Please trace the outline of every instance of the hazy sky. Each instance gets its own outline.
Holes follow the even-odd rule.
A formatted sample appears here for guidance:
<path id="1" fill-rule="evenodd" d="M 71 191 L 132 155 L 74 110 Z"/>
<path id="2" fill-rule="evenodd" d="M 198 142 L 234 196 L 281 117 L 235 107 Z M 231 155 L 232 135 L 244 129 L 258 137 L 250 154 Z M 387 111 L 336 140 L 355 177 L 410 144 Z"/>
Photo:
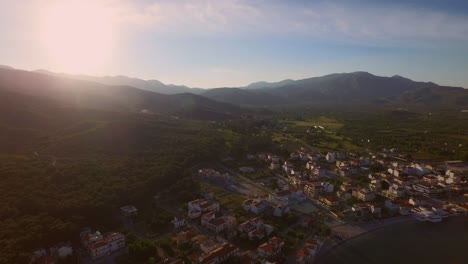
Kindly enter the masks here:
<path id="1" fill-rule="evenodd" d="M 124 75 L 195 87 L 242 86 L 255 81 L 277 81 L 289 78 L 296 79 L 338 72 L 368 71 L 374 74 L 388 76 L 397 74 L 417 80 L 435 82 L 441 84 L 468 87 L 468 1 L 461 0 L 383 1 L 310 1 L 240 0 L 236 1 L 214 0 L 183 1 L 171 0 L 89 0 L 0 0 L 0 64 L 29 70 L 44 69 L 60 72 L 96 75 Z"/>

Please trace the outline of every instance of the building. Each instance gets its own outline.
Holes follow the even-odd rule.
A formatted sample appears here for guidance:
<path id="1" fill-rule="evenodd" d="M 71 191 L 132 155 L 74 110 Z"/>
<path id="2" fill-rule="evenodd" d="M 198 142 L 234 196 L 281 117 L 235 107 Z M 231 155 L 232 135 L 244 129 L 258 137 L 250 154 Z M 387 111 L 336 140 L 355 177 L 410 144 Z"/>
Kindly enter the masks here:
<path id="1" fill-rule="evenodd" d="M 436 176 L 432 175 L 427 175 L 423 177 L 423 180 L 429 184 L 432 185 L 434 185 L 438 183 L 438 178 Z"/>
<path id="2" fill-rule="evenodd" d="M 368 189 L 361 189 L 359 190 L 354 190 L 352 191 L 352 195 L 358 199 L 359 199 L 366 202 L 369 201 L 371 201 L 375 199 L 375 193 L 371 191 Z"/>
<path id="3" fill-rule="evenodd" d="M 336 161 L 335 153 L 333 152 L 328 152 L 325 157 L 326 161 L 330 163 L 335 163 Z"/>
<path id="4" fill-rule="evenodd" d="M 62 243 L 60 243 L 53 246 L 48 249 L 41 249 L 34 251 L 30 262 L 31 264 L 40 263 L 54 263 L 58 261 L 60 260 L 58 259 L 63 259 L 73 255 L 73 250 L 72 245 L 70 241 Z"/>
<path id="5" fill-rule="evenodd" d="M 213 250 L 207 254 L 192 254 L 190 257 L 193 263 L 200 264 L 217 264 L 222 263 L 233 257 L 237 257 L 241 255 L 240 254 L 239 249 L 235 246 L 231 244 L 225 244 Z"/>
<path id="6" fill-rule="evenodd" d="M 274 231 L 274 227 L 264 224 L 264 223 L 262 219 L 258 217 L 256 217 L 248 220 L 238 226 L 238 228 L 239 232 L 247 234 L 250 240 L 261 239 L 268 236 Z"/>
<path id="7" fill-rule="evenodd" d="M 129 216 L 133 216 L 138 214 L 138 209 L 131 205 L 127 205 L 122 207 L 121 206 L 120 210 L 123 215 L 128 217 Z"/>
<path id="8" fill-rule="evenodd" d="M 313 260 L 316 254 L 319 247 L 319 242 L 314 239 L 310 239 L 305 242 L 304 248 L 300 250 L 296 253 L 296 263 L 300 264 L 304 264 L 313 263 Z"/>
<path id="9" fill-rule="evenodd" d="M 405 188 L 402 186 L 396 183 L 392 183 L 389 187 L 389 189 L 381 192 L 383 195 L 390 198 L 401 198 L 405 196 Z"/>
<path id="10" fill-rule="evenodd" d="M 282 167 L 284 171 L 288 174 L 291 174 L 294 170 L 294 166 L 286 161 L 285 161 Z"/>
<path id="11" fill-rule="evenodd" d="M 275 161 L 271 162 L 269 167 L 271 170 L 275 170 L 281 168 L 281 166 L 279 162 L 273 162 Z"/>
<path id="12" fill-rule="evenodd" d="M 296 262 L 294 263 L 301 264 L 307 264 L 312 263 L 312 256 L 305 250 L 298 250 L 296 254 Z"/>
<path id="13" fill-rule="evenodd" d="M 273 259 L 281 255 L 282 249 L 285 243 L 279 238 L 275 236 L 276 237 L 273 237 L 267 242 L 260 245 L 257 250 L 259 256 L 266 259 Z"/>
<path id="14" fill-rule="evenodd" d="M 273 215 L 277 217 L 281 217 L 285 214 L 289 213 L 290 211 L 290 207 L 287 205 L 282 204 L 275 202 L 270 202 L 271 206 L 273 209 Z"/>
<path id="15" fill-rule="evenodd" d="M 212 182 L 223 183 L 231 180 L 231 176 L 230 175 L 226 173 L 222 174 L 217 171 L 214 170 L 209 168 L 204 168 L 206 169 L 200 169 L 198 172 L 198 176 L 201 178 L 208 180 Z"/>
<path id="16" fill-rule="evenodd" d="M 338 205 L 339 203 L 339 201 L 332 196 L 326 196 L 324 197 L 320 197 L 320 201 L 325 205 L 329 207 Z"/>
<path id="17" fill-rule="evenodd" d="M 308 197 L 312 199 L 315 199 L 319 197 L 319 195 L 323 194 L 324 192 L 323 185 L 319 182 L 310 182 L 304 186 L 304 194 Z"/>
<path id="18" fill-rule="evenodd" d="M 200 249 L 206 254 L 207 254 L 218 248 L 220 245 L 220 244 L 212 239 L 208 238 L 200 244 Z"/>
<path id="19" fill-rule="evenodd" d="M 58 258 L 65 258 L 73 255 L 73 250 L 72 245 L 70 241 L 67 241 L 69 242 L 57 244 L 52 247 L 51 247 L 50 251 L 58 256 Z"/>
<path id="20" fill-rule="evenodd" d="M 303 188 L 299 188 L 291 186 L 290 188 L 289 186 L 289 190 L 291 193 L 290 198 L 293 198 L 294 200 L 301 201 L 305 201 L 307 198 L 304 193 L 302 189 Z"/>
<path id="21" fill-rule="evenodd" d="M 214 232 L 219 234 L 220 233 L 229 230 L 227 229 L 232 229 L 236 224 L 236 220 L 234 217 L 230 216 L 223 216 L 216 218 L 213 212 L 210 212 L 204 215 L 203 214 L 201 221 L 201 225 L 210 230 Z"/>
<path id="22" fill-rule="evenodd" d="M 202 214 L 208 212 L 218 212 L 219 210 L 219 203 L 211 200 L 201 199 L 196 199 L 196 200 L 189 202 L 188 203 L 188 217 L 192 219 L 197 218 Z"/>
<path id="23" fill-rule="evenodd" d="M 80 235 L 82 243 L 86 250 L 89 254 L 92 259 L 95 259 L 112 253 L 120 249 L 125 247 L 125 236 L 120 233 L 110 233 L 106 235 L 102 235 L 98 230 L 94 233 L 90 233 L 90 229 L 85 229 L 87 230 L 82 231 Z"/>
<path id="24" fill-rule="evenodd" d="M 270 202 L 274 202 L 280 204 L 284 206 L 288 206 L 289 204 L 289 198 L 291 195 L 291 191 L 287 190 L 283 190 L 285 191 L 282 191 L 274 193 L 270 193 L 269 196 L 269 200 Z"/>
<path id="25" fill-rule="evenodd" d="M 290 159 L 293 160 L 297 160 L 301 157 L 300 156 L 298 153 L 294 152 L 290 154 Z"/>
<path id="26" fill-rule="evenodd" d="M 175 217 L 174 218 L 171 222 L 174 226 L 175 229 L 185 226 L 185 224 L 186 224 L 184 219 L 182 218 L 178 219 L 180 218 Z"/>
<path id="27" fill-rule="evenodd" d="M 242 204 L 243 209 L 247 211 L 251 211 L 253 213 L 257 215 L 261 213 L 270 208 L 270 203 L 267 201 L 261 198 L 258 198 L 254 199 L 249 199 L 245 200 Z"/>
<path id="28" fill-rule="evenodd" d="M 428 183 L 424 182 L 416 184 L 414 184 L 412 185 L 413 189 L 423 195 L 433 197 L 431 196 L 436 196 L 441 193 L 444 192 L 444 188 L 436 185 L 437 186 L 433 186 Z"/>
<path id="29" fill-rule="evenodd" d="M 198 237 L 197 233 L 192 230 L 187 230 L 189 231 L 183 231 L 176 234 L 176 239 L 177 245 L 191 245 L 195 244 L 198 239 Z"/>
<path id="30" fill-rule="evenodd" d="M 386 200 L 384 204 L 387 209 L 393 212 L 398 212 L 399 210 L 399 205 L 396 203 L 392 203 L 394 202 L 390 200 Z"/>
<path id="31" fill-rule="evenodd" d="M 370 164 L 370 158 L 368 157 L 360 157 L 359 162 L 360 160 L 360 165 L 363 166 L 369 166 Z"/>
<path id="32" fill-rule="evenodd" d="M 381 215 L 381 207 L 378 205 L 374 204 L 370 204 L 369 207 L 370 210 L 372 214 L 379 216 Z"/>

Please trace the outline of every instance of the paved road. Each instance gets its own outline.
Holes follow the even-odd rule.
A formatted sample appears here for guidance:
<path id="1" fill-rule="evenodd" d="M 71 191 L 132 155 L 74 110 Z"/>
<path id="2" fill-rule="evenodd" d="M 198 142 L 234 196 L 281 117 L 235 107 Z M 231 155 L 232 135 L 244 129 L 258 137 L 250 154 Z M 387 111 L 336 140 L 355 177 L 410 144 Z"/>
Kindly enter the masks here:
<path id="1" fill-rule="evenodd" d="M 268 193 L 272 192 L 272 190 L 260 185 L 254 181 L 242 175 L 236 171 L 220 163 L 218 165 L 230 173 L 231 175 L 236 176 L 260 189 Z"/>

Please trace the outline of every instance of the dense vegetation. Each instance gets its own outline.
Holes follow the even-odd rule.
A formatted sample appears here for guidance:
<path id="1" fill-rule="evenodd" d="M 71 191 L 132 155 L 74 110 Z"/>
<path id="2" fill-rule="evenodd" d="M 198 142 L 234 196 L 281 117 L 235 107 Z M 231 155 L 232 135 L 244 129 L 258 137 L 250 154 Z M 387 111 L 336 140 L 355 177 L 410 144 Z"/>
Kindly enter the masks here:
<path id="1" fill-rule="evenodd" d="M 60 107 L 35 101 L 35 105 L 27 104 L 31 98 L 22 98 L 13 101 L 13 97 L 1 104 L 0 139 L 2 146 L 0 153 L 0 200 L 0 222 L 3 227 L 0 232 L 0 263 L 26 263 L 32 250 L 59 242 L 77 238 L 79 230 L 86 226 L 108 230 L 116 225 L 113 215 L 120 206 L 127 204 L 140 204 L 150 200 L 155 193 L 168 187 L 188 175 L 187 169 L 198 163 L 237 153 L 241 150 L 263 145 L 265 135 L 259 136 L 259 144 L 253 139 L 243 142 L 246 136 L 215 123 L 185 120 L 155 115 L 107 112 Z"/>
<path id="2" fill-rule="evenodd" d="M 307 144 L 319 150 L 328 150 L 332 149 L 346 151 L 394 149 L 398 152 L 415 159 L 435 159 L 442 160 L 453 159 L 468 160 L 468 114 L 460 111 L 425 111 L 421 109 L 417 111 L 369 108 L 369 109 L 310 109 L 304 108 L 286 111 L 279 115 L 279 124 L 281 129 L 274 135 L 274 139 L 282 144 L 288 144 L 296 147 L 302 144 Z M 314 128 L 314 126 L 321 126 L 325 129 Z"/>

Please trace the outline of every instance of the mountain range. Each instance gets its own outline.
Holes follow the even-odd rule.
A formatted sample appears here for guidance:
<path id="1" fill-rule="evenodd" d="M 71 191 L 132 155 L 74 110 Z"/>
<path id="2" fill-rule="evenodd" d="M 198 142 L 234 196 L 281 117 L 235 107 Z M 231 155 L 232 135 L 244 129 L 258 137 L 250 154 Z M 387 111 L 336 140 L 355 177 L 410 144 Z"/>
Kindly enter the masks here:
<path id="1" fill-rule="evenodd" d="M 35 99 L 47 100 L 52 104 L 64 107 L 83 108 L 110 111 L 166 114 L 170 115 L 194 117 L 201 119 L 215 119 L 227 117 L 233 114 L 239 114 L 241 110 L 238 106 L 217 101 L 198 95 L 190 93 L 168 94 L 157 93 L 125 85 L 107 85 L 100 83 L 58 76 L 36 72 L 10 69 L 2 67 L 0 71 L 0 93 L 5 95 L 27 97 L 33 105 Z"/>
<path id="2" fill-rule="evenodd" d="M 285 80 L 278 82 L 256 82 L 243 87 L 229 87 L 208 89 L 192 88 L 186 86 L 168 85 L 156 80 L 145 80 L 123 76 L 114 76 L 98 77 L 83 75 L 70 75 L 41 70 L 32 72 L 17 70 L 4 65 L 0 70 L 0 89 L 36 96 L 46 97 L 69 105 L 108 110 L 124 110 L 175 114 L 199 112 L 203 116 L 227 116 L 243 111 L 238 107 L 301 106 L 362 106 L 381 107 L 413 106 L 417 107 L 463 109 L 468 108 L 468 90 L 463 88 L 442 86 L 431 82 L 418 82 L 397 75 L 390 77 L 377 76 L 366 72 L 339 73 L 298 80 Z"/>

